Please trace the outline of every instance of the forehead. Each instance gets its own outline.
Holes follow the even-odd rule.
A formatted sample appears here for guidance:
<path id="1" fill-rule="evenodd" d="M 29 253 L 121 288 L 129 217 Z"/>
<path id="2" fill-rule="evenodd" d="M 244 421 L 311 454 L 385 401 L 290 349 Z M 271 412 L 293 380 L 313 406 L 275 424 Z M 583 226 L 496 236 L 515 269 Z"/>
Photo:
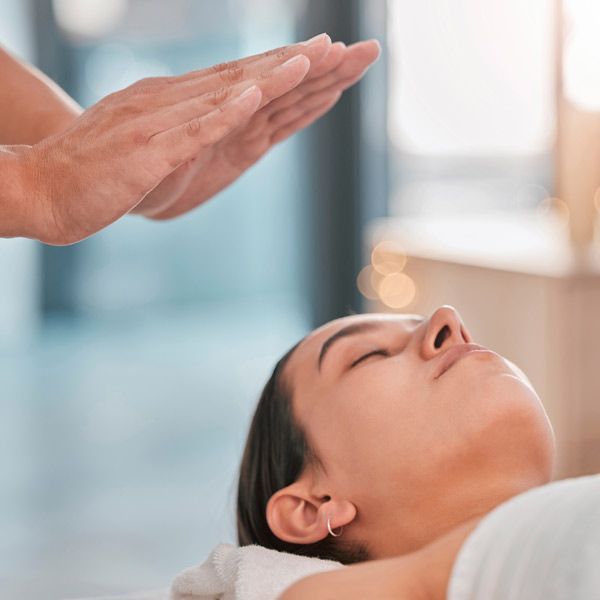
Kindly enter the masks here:
<path id="1" fill-rule="evenodd" d="M 366 324 L 380 326 L 383 330 L 387 327 L 402 328 L 408 328 L 423 320 L 423 316 L 412 314 L 395 315 L 385 314 L 368 314 L 354 315 L 337 319 L 327 323 L 311 332 L 298 346 L 292 356 L 285 370 L 291 373 L 307 363 L 316 365 L 323 344 L 333 335 L 350 325 Z"/>

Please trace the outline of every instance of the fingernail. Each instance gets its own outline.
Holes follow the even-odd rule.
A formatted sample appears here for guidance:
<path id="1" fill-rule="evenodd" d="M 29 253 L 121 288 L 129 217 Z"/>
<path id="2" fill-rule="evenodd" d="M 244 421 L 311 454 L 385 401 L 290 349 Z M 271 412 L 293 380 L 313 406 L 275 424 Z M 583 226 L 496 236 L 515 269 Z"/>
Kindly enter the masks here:
<path id="1" fill-rule="evenodd" d="M 251 95 L 251 94 L 255 93 L 258 88 L 258 86 L 254 85 L 244 91 L 239 97 L 240 98 L 244 98 Z"/>
<path id="2" fill-rule="evenodd" d="M 285 68 L 290 66 L 294 64 L 297 64 L 301 62 L 304 62 L 304 60 L 308 60 L 304 55 L 300 54 L 289 59 L 281 65 L 280 66 L 279 68 Z"/>
<path id="3" fill-rule="evenodd" d="M 305 45 L 306 46 L 311 45 L 320 41 L 328 37 L 328 33 L 322 33 L 313 37 L 308 40 L 301 42 L 301 45 Z"/>

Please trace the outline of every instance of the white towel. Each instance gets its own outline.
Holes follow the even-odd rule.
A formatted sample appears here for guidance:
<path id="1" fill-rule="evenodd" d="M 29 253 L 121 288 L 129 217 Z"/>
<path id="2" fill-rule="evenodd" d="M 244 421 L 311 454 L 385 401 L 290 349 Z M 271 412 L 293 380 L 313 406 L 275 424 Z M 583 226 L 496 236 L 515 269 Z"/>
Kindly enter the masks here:
<path id="1" fill-rule="evenodd" d="M 340 563 L 275 551 L 254 545 L 237 548 L 228 544 L 221 544 L 215 548 L 203 565 L 186 569 L 174 579 L 171 590 L 172 600 L 274 600 L 289 586 L 300 579 L 311 574 L 341 568 Z"/>
<path id="2" fill-rule="evenodd" d="M 530 490 L 507 501 L 485 516 L 462 546 L 455 561 L 448 586 L 447 600 L 600 600 L 600 474 L 559 481 Z"/>
<path id="3" fill-rule="evenodd" d="M 97 598 L 87 600 L 274 600 L 290 585 L 308 575 L 344 567 L 341 563 L 280 552 L 253 545 L 239 548 L 229 544 L 220 544 L 211 553 L 205 562 L 200 565 L 186 569 L 176 576 L 172 583 L 171 590 L 159 590 L 116 596 Z"/>

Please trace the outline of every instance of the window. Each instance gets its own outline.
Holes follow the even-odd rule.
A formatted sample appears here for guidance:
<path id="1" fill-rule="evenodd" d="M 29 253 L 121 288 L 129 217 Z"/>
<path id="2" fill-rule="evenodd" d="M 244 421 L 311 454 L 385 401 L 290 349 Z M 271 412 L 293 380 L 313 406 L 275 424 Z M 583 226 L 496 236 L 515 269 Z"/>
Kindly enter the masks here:
<path id="1" fill-rule="evenodd" d="M 543 0 L 520 1 L 464 0 L 449 2 L 442 0 L 388 0 L 389 94 L 388 128 L 390 145 L 391 177 L 390 214 L 395 215 L 476 211 L 532 207 L 551 193 L 552 186 L 552 153 L 555 131 L 555 24 L 553 3 Z"/>

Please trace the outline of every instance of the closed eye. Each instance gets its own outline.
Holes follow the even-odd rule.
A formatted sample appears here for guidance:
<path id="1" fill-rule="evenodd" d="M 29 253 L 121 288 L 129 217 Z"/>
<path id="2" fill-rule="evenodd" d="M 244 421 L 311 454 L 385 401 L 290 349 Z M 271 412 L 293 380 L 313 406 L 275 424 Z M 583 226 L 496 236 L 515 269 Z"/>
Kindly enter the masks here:
<path id="1" fill-rule="evenodd" d="M 374 355 L 379 355 L 387 357 L 390 354 L 385 350 L 381 349 L 377 349 L 370 352 L 362 356 L 353 362 L 351 363 L 350 368 L 354 367 L 363 361 Z"/>

